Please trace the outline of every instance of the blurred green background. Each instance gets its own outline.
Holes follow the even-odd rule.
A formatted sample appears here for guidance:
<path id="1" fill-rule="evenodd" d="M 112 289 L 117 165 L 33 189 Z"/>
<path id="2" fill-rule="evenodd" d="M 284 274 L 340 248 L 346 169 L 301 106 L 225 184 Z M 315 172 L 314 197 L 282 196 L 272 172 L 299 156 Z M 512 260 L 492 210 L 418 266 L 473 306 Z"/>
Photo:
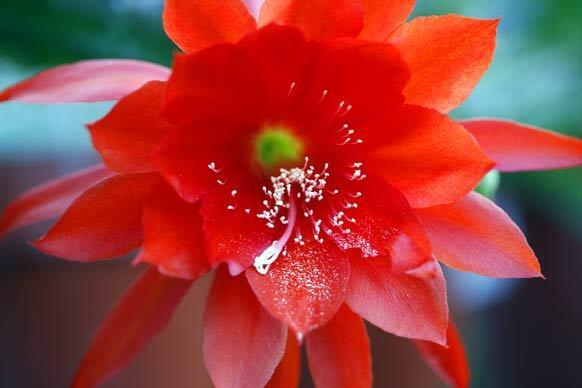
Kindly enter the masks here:
<path id="1" fill-rule="evenodd" d="M 582 168 L 556 172 L 543 172 L 503 175 L 498 200 L 524 228 L 542 263 L 548 281 L 499 281 L 448 273 L 453 309 L 461 320 L 461 329 L 468 342 L 475 387 L 581 387 L 582 383 L 575 370 L 582 365 L 582 303 L 576 299 L 582 294 L 579 277 L 582 255 Z M 415 15 L 457 13 L 480 18 L 502 17 L 496 58 L 490 70 L 467 103 L 453 114 L 459 118 L 491 116 L 512 119 L 582 137 L 582 0 L 419 0 Z M 170 65 L 175 48 L 163 33 L 160 18 L 162 0 L 3 0 L 0 9 L 0 89 L 50 66 L 91 58 L 135 58 Z M 91 268 L 57 264 L 22 246 L 29 233 L 0 244 L 0 270 L 3 304 L 12 318 L 5 320 L 0 328 L 0 338 L 12 338 L 1 350 L 0 387 L 63 386 L 97 322 L 80 323 L 70 316 L 64 317 L 81 342 L 67 345 L 68 352 L 61 362 L 44 358 L 59 358 L 59 350 L 52 345 L 42 351 L 43 358 L 31 355 L 40 351 L 34 337 L 61 336 L 63 342 L 72 341 L 70 332 L 62 334 L 57 321 L 54 329 L 38 330 L 31 322 L 42 322 L 44 317 L 33 315 L 38 304 L 57 302 L 63 296 L 55 290 L 47 302 L 42 290 L 30 293 L 31 279 L 45 279 L 49 287 L 63 287 L 62 294 L 67 295 L 66 275 L 57 283 L 39 274 L 43 271 L 85 273 Z M 83 125 L 100 117 L 109 110 L 112 104 L 37 106 L 13 103 L 0 105 L 0 177 L 3 181 L 0 205 L 5 205 L 11 196 L 43 178 L 74 170 L 97 161 Z M 437 384 L 431 374 L 423 369 L 418 378 L 417 368 L 425 368 L 417 360 L 400 367 L 385 368 L 385 364 L 399 365 L 415 356 L 398 340 L 386 339 L 373 329 L 376 382 L 379 388 L 393 380 L 395 387 L 423 387 Z M 91 278 L 81 284 L 81 294 L 92 298 L 97 291 L 102 294 L 90 316 L 100 317 L 122 288 L 131 272 L 122 272 L 117 281 L 111 280 L 111 286 L 94 290 Z M 156 387 L 156 381 L 134 368 L 117 386 Z M 206 386 L 208 379 L 205 374 L 195 384 L 191 374 L 175 377 L 174 386 Z M 28 372 L 31 368 L 40 374 L 52 367 L 47 379 L 34 379 Z M 78 309 L 85 305 L 84 298 L 67 301 Z M 125 271 L 116 267 L 99 267 L 102 277 L 112 270 Z M 200 361 L 198 344 L 191 343 L 195 360 Z M 174 327 L 170 334 L 179 337 L 182 329 Z M 16 300 L 6 295 L 25 294 Z M 186 369 L 190 360 L 177 363 Z"/>

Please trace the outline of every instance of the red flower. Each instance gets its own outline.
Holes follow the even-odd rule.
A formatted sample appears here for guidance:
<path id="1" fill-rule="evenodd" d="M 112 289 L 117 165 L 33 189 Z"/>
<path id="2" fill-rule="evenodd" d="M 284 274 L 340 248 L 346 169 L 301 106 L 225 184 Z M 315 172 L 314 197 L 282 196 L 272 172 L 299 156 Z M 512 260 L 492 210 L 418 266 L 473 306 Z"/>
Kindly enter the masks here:
<path id="1" fill-rule="evenodd" d="M 258 25 L 238 0 L 207 2 L 168 0 L 163 20 L 168 35 L 187 53 L 176 56 L 172 72 L 154 65 L 127 61 L 89 61 L 52 69 L 4 91 L 0 99 L 33 102 L 55 102 L 120 100 L 108 116 L 89 127 L 93 142 L 106 164 L 30 191 L 10 205 L 0 222 L 0 233 L 63 213 L 58 222 L 34 245 L 46 253 L 66 259 L 87 262 L 110 259 L 142 247 L 136 261 L 152 266 L 128 292 L 101 327 L 75 378 L 73 387 L 96 386 L 123 368 L 165 325 L 192 282 L 213 269 L 217 271 L 207 301 L 204 326 L 204 356 L 209 373 L 217 387 L 291 386 L 297 384 L 299 365 L 298 340 L 305 339 L 312 376 L 317 386 L 371 386 L 371 361 L 363 318 L 387 332 L 416 340 L 419 350 L 448 383 L 462 388 L 468 385 L 468 371 L 460 339 L 448 316 L 444 278 L 436 258 L 455 269 L 496 277 L 541 277 L 539 265 L 521 232 L 499 207 L 472 191 L 491 168 L 506 171 L 582 166 L 582 141 L 533 128 L 496 120 L 456 123 L 444 115 L 463 102 L 491 63 L 497 20 L 477 20 L 454 16 L 421 18 L 402 24 L 413 7 L 413 1 L 333 0 L 266 0 Z"/>

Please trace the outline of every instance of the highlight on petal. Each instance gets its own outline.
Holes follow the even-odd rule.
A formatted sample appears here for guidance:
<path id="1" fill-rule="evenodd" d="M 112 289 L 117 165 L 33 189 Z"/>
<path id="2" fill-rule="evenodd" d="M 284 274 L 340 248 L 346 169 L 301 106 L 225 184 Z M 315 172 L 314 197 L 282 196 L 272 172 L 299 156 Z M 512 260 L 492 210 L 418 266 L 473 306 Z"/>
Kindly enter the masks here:
<path id="1" fill-rule="evenodd" d="M 76 198 L 93 185 L 100 181 L 113 175 L 113 173 L 100 164 L 48 182 L 28 190 L 8 205 L 0 217 L 0 239 L 6 234 L 17 229 L 21 228 L 56 217 L 62 214 Z"/>
<path id="2" fill-rule="evenodd" d="M 355 37 L 362 31 L 364 12 L 360 0 L 265 0 L 260 12 L 259 23 L 260 27 L 273 23 L 292 26 L 300 28 L 308 39 L 325 39 L 339 37 Z"/>
<path id="3" fill-rule="evenodd" d="M 346 388 L 372 388 L 372 370 L 369 340 L 364 322 L 359 316 L 351 311 L 347 306 L 343 305 L 333 319 L 327 324 L 311 333 L 306 340 L 306 347 L 310 370 L 316 387 L 321 388 L 329 387 Z"/>
<path id="4" fill-rule="evenodd" d="M 283 324 L 272 317 L 265 311 L 251 291 L 244 276 L 231 277 L 225 267 L 221 267 L 217 271 L 208 296 L 204 318 L 204 341 L 203 348 L 205 364 L 215 386 L 222 388 L 252 388 L 265 386 L 273 374 L 285 352 L 287 329 Z"/>
<path id="5" fill-rule="evenodd" d="M 160 272 L 168 276 L 194 280 L 202 276 L 210 270 L 204 245 L 202 218 L 199 212 L 199 204 L 191 204 L 184 201 L 174 192 L 170 186 L 164 182 L 157 185 L 145 201 L 145 206 L 143 214 L 143 245 L 136 262 L 145 262 L 157 267 Z"/>
<path id="6" fill-rule="evenodd" d="M 546 130 L 506 120 L 481 119 L 462 122 L 463 126 L 474 135 L 480 145 L 488 156 L 496 162 L 496 169 L 507 172 L 538 170 L 558 169 L 582 166 L 582 140 Z"/>
<path id="7" fill-rule="evenodd" d="M 99 183 L 91 188 L 75 200 L 55 225 L 50 229 L 46 235 L 32 245 L 47 254 L 69 260 L 87 262 L 110 259 L 128 253 L 140 245 L 142 238 L 142 217 L 144 202 L 153 187 L 159 179 L 158 174 L 130 174 L 114 176 Z"/>
<path id="8" fill-rule="evenodd" d="M 427 341 L 414 341 L 417 348 L 424 359 L 428 364 L 439 376 L 445 382 L 452 387 L 459 388 L 467 388 L 469 385 L 469 367 L 462 340 L 453 321 L 449 320 L 447 335 L 447 347 L 443 346 Z"/>
<path id="9" fill-rule="evenodd" d="M 88 126 L 95 149 L 100 153 L 107 166 L 116 172 L 129 173 L 149 172 L 155 170 L 151 160 L 151 156 L 156 147 L 169 132 L 176 127 L 166 121 L 161 115 L 163 97 L 166 83 L 154 81 L 148 83 L 133 93 L 123 98 L 117 103 L 109 114 L 95 123 Z"/>
<path id="10" fill-rule="evenodd" d="M 183 51 L 192 53 L 217 43 L 226 42 L 235 42 L 256 28 L 255 20 L 241 0 L 166 0 L 163 18 L 164 28 L 167 34 Z"/>
<path id="11" fill-rule="evenodd" d="M 360 34 L 359 38 L 374 41 L 385 41 L 394 30 L 406 21 L 408 17 L 412 12 L 415 6 L 416 0 L 361 0 L 364 8 L 364 29 Z"/>
<path id="12" fill-rule="evenodd" d="M 264 388 L 297 388 L 300 380 L 301 358 L 301 351 L 296 339 L 292 332 L 289 332 L 287 336 L 287 342 L 284 355 L 282 359 L 266 387 Z"/>
<path id="13" fill-rule="evenodd" d="M 279 256 L 266 275 L 261 275 L 253 268 L 247 270 L 246 275 L 253 290 L 264 307 L 275 317 L 286 323 L 296 334 L 300 339 L 313 330 L 327 323 L 337 312 L 344 300 L 349 276 L 349 263 L 345 253 L 341 251 L 330 242 L 320 243 L 313 241 L 306 242 L 304 246 L 291 242 L 286 246 L 287 254 Z"/>
<path id="14" fill-rule="evenodd" d="M 432 245 L 434 253 L 438 260 L 457 270 L 472 272 L 480 275 L 501 278 L 522 278 L 541 277 L 539 263 L 518 226 L 514 224 L 507 214 L 491 201 L 477 193 L 471 193 L 457 203 L 416 210 L 417 214 L 424 225 Z"/>
<path id="15" fill-rule="evenodd" d="M 405 61 L 409 66 L 412 76 L 404 92 L 408 103 L 427 107 L 446 113 L 462 104 L 471 93 L 489 67 L 493 57 L 496 44 L 496 31 L 499 20 L 482 20 L 453 15 L 442 16 L 420 17 L 402 25 L 388 40 L 399 48 Z"/>
<path id="16" fill-rule="evenodd" d="M 83 388 L 96 386 L 111 378 L 129 364 L 138 354 L 169 322 L 177 306 L 190 288 L 191 282 L 186 280 L 171 278 L 159 274 L 155 268 L 150 268 L 129 290 L 118 303 L 98 330 L 71 384 L 71 388 Z"/>
<path id="17" fill-rule="evenodd" d="M 370 157 L 366 164 L 367 168 L 378 174 L 404 194 L 413 208 L 426 207 L 455 202 L 474 189 L 486 174 L 493 166 L 493 162 L 488 159 L 472 136 L 462 126 L 436 111 L 413 105 L 405 105 L 401 110 L 389 113 L 372 122 L 366 124 L 367 133 L 364 138 L 364 146 L 369 147 Z"/>
<path id="18" fill-rule="evenodd" d="M 153 63 L 131 60 L 103 59 L 105 60 L 88 60 L 60 66 L 44 71 L 7 89 L 0 93 L 0 102 L 10 100 L 31 103 L 55 103 L 96 102 L 118 100 L 136 90 L 146 83 L 155 80 L 164 81 L 170 76 L 170 69 Z"/>
<path id="19" fill-rule="evenodd" d="M 346 304 L 356 313 L 369 322 L 387 332 L 406 338 L 427 340 L 444 345 L 446 341 L 446 331 L 448 320 L 448 311 L 445 280 L 439 265 L 436 261 L 429 261 L 418 267 L 412 268 L 405 262 L 400 262 L 399 258 L 380 257 L 370 258 L 352 257 L 350 261 L 351 271 L 348 291 L 346 297 Z"/>

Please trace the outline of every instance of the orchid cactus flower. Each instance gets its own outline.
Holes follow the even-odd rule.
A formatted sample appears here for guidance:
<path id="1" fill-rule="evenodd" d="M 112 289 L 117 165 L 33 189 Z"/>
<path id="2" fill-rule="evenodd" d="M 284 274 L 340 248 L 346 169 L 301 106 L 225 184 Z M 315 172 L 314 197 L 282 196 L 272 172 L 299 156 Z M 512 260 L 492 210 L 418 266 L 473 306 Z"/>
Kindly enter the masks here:
<path id="1" fill-rule="evenodd" d="M 165 31 L 181 50 L 175 56 L 172 70 L 150 63 L 127 60 L 93 60 L 64 65 L 41 73 L 1 92 L 0 100 L 39 103 L 118 101 L 109 114 L 87 128 L 103 164 L 31 189 L 9 205 L 0 219 L 0 234 L 57 216 L 57 223 L 33 245 L 41 251 L 63 259 L 87 263 L 116 258 L 139 249 L 135 262 L 148 268 L 117 305 L 99 329 L 71 384 L 75 388 L 96 386 L 121 371 L 166 324 L 194 281 L 214 271 L 204 316 L 204 358 L 208 372 L 217 388 L 292 387 L 298 383 L 301 346 L 305 346 L 311 374 L 317 387 L 372 387 L 371 357 L 364 320 L 387 332 L 413 340 L 428 362 L 450 386 L 468 387 L 469 373 L 461 340 L 449 315 L 441 263 L 457 270 L 498 278 L 541 278 L 540 266 L 521 231 L 497 205 L 473 191 L 490 170 L 512 172 L 582 166 L 582 140 L 505 120 L 485 119 L 457 122 L 446 115 L 465 101 L 488 68 L 493 57 L 499 20 L 479 20 L 456 15 L 408 19 L 415 0 L 266 0 L 256 20 L 240 0 L 166 0 L 163 18 Z"/>

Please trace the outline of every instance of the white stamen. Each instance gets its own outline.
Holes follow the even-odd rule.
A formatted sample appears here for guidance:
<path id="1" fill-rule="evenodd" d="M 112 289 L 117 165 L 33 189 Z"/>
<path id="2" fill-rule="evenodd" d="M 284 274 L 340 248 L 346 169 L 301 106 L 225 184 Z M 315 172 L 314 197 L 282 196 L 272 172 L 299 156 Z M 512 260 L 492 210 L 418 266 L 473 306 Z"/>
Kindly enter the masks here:
<path id="1" fill-rule="evenodd" d="M 292 82 L 290 85 L 289 91 L 288 94 L 290 97 L 293 92 L 296 86 L 296 82 Z"/>
<path id="2" fill-rule="evenodd" d="M 212 171 L 216 173 L 217 173 L 221 170 L 217 169 L 216 164 L 215 162 L 212 162 L 208 164 L 208 168 Z"/>
<path id="3" fill-rule="evenodd" d="M 291 236 L 296 222 L 297 211 L 295 203 L 293 199 L 291 199 L 288 217 L 288 224 L 283 234 L 280 239 L 273 242 L 273 244 L 263 251 L 263 253 L 254 259 L 254 266 L 259 273 L 265 275 L 267 274 L 271 266 L 278 258 Z"/>

